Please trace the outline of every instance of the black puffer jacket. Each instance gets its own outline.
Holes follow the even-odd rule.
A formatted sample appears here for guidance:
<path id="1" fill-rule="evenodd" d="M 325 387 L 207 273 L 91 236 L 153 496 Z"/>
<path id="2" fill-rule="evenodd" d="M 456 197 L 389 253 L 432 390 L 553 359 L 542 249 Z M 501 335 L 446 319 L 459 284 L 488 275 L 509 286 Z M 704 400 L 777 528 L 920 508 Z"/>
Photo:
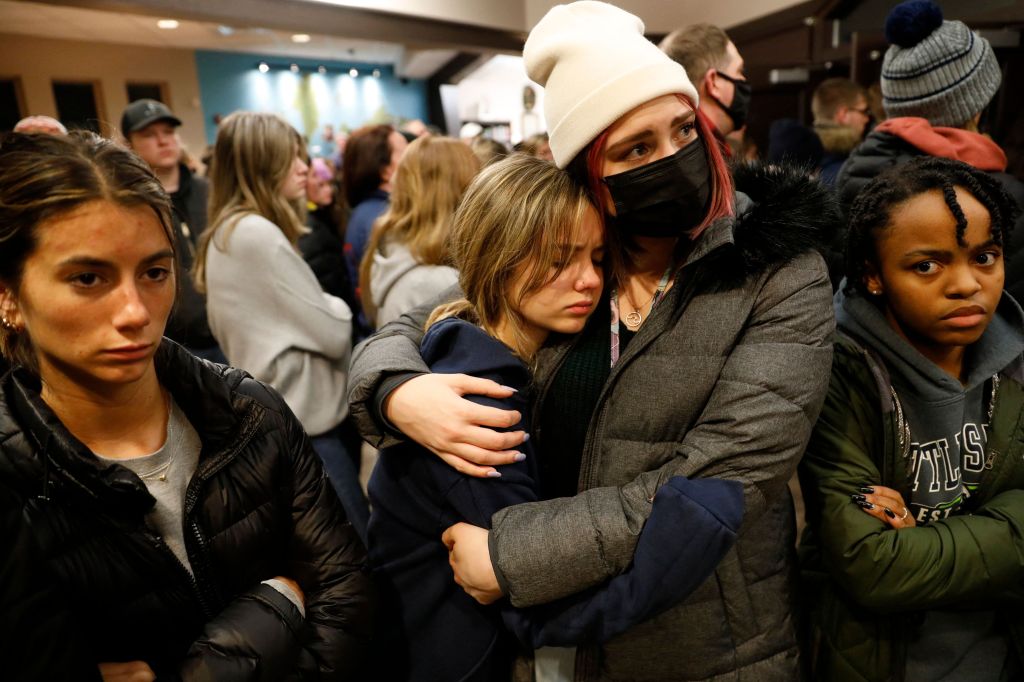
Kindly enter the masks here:
<path id="1" fill-rule="evenodd" d="M 372 596 L 363 566 L 366 554 L 332 490 L 300 424 L 275 392 L 238 370 L 202 362 L 165 339 L 156 357 L 158 375 L 200 436 L 203 444 L 197 470 L 187 488 L 185 503 L 185 540 L 194 580 L 143 518 L 155 501 L 139 478 L 121 465 L 105 465 L 69 433 L 39 397 L 39 383 L 21 371 L 5 375 L 0 400 L 0 512 L 6 518 L 17 515 L 35 541 L 21 566 L 8 567 L 7 573 L 36 572 L 61 593 L 59 602 L 91 657 L 87 670 L 104 661 L 145 660 L 162 679 L 229 680 L 355 679 L 359 655 L 369 634 Z M 306 621 L 284 596 L 260 581 L 279 575 L 295 579 L 306 594 Z M 0 643 L 3 660 L 40 651 L 30 629 Z M 23 614 L 31 612 L 31 601 L 21 599 Z"/>

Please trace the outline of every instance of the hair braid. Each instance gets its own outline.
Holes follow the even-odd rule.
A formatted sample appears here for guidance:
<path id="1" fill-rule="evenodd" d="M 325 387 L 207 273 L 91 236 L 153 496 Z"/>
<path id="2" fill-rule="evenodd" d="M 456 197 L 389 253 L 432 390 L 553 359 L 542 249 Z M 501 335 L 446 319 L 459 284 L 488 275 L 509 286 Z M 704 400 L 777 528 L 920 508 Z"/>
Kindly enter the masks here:
<path id="1" fill-rule="evenodd" d="M 961 206 L 956 200 L 955 187 L 961 187 L 977 199 L 989 211 L 992 237 L 996 244 L 1006 247 L 1019 210 L 1015 201 L 1006 191 L 998 180 L 985 172 L 958 161 L 933 157 L 920 157 L 902 165 L 894 167 L 876 177 L 863 188 L 854 201 L 850 213 L 845 252 L 846 293 L 865 292 L 864 278 L 867 264 L 877 261 L 876 243 L 880 232 L 890 226 L 893 208 L 915 196 L 933 190 L 940 190 L 956 221 L 956 235 L 958 243 L 962 245 L 967 222 Z"/>

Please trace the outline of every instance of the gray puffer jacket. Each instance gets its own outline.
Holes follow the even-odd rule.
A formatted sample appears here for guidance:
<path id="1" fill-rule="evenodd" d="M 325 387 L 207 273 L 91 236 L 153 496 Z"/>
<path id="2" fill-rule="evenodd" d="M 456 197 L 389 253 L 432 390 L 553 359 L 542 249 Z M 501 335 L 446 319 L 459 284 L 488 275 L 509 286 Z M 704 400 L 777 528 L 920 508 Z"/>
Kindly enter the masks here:
<path id="1" fill-rule="evenodd" d="M 734 478 L 744 484 L 746 512 L 738 540 L 711 578 L 676 607 L 602 645 L 579 649 L 576 670 L 577 681 L 614 680 L 794 680 L 800 676 L 793 619 L 794 517 L 787 484 L 806 445 L 828 385 L 833 327 L 831 289 L 822 257 L 813 250 L 834 227 L 837 214 L 828 194 L 818 183 L 777 167 L 738 169 L 738 218 L 717 221 L 699 238 L 673 288 L 624 351 L 603 388 L 586 438 L 577 496 L 504 508 L 492 517 L 491 557 L 514 606 L 544 603 L 599 583 L 627 568 L 657 489 L 672 476 Z M 356 351 L 350 377 L 351 410 L 363 435 L 378 445 L 392 440 L 381 428 L 379 393 L 393 387 L 396 374 L 427 371 L 416 351 L 428 305 L 382 329 Z M 540 402 L 574 340 L 562 337 L 542 349 L 537 374 Z"/>

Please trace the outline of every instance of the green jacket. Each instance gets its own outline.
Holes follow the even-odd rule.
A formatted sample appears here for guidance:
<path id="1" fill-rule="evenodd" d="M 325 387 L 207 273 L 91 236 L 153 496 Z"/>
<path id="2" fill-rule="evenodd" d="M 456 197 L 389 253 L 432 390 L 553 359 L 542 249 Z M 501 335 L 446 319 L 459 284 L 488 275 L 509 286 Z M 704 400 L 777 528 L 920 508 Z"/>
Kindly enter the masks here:
<path id="1" fill-rule="evenodd" d="M 894 530 L 864 512 L 849 498 L 862 485 L 880 484 L 895 489 L 909 500 L 912 468 L 907 429 L 899 399 L 880 360 L 851 339 L 838 334 L 828 395 L 799 471 L 806 504 L 808 526 L 801 545 L 804 648 L 811 678 L 831 681 L 903 681 L 908 644 L 926 609 L 964 607 L 997 609 L 1010 631 L 1011 645 L 1019 659 L 1024 661 L 1024 512 L 1024 365 L 1020 360 L 1001 372 L 994 391 L 984 479 L 962 514 L 913 529 Z"/>

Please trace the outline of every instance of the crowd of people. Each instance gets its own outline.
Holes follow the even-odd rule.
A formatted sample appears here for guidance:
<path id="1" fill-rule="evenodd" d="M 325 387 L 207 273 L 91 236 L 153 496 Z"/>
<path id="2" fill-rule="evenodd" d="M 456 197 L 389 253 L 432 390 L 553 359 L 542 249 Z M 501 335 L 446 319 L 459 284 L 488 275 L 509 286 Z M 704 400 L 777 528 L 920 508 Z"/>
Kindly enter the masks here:
<path id="1" fill-rule="evenodd" d="M 313 147 L 279 115 L 238 111 L 221 120 L 204 177 L 184 162 L 174 112 L 154 99 L 129 104 L 116 141 L 33 116 L 0 139 L 0 543 L 0 639 L 5 678 L 20 680 L 348 680 L 596 682 L 606 680 L 882 680 L 1008 682 L 1024 678 L 1024 331 L 1022 252 L 1011 237 L 1024 208 L 1024 186 L 978 121 L 1000 86 L 1001 71 L 988 42 L 926 0 L 905 1 L 888 15 L 878 111 L 870 89 L 846 79 L 826 79 L 812 93 L 813 126 L 778 121 L 766 162 L 747 163 L 734 143 L 755 103 L 739 49 L 720 28 L 701 23 L 648 42 L 641 19 L 606 2 L 582 0 L 553 7 L 530 32 L 522 54 L 529 77 L 543 89 L 547 131 L 516 146 L 375 124 Z M 799 538 L 792 489 L 802 497 Z"/>

